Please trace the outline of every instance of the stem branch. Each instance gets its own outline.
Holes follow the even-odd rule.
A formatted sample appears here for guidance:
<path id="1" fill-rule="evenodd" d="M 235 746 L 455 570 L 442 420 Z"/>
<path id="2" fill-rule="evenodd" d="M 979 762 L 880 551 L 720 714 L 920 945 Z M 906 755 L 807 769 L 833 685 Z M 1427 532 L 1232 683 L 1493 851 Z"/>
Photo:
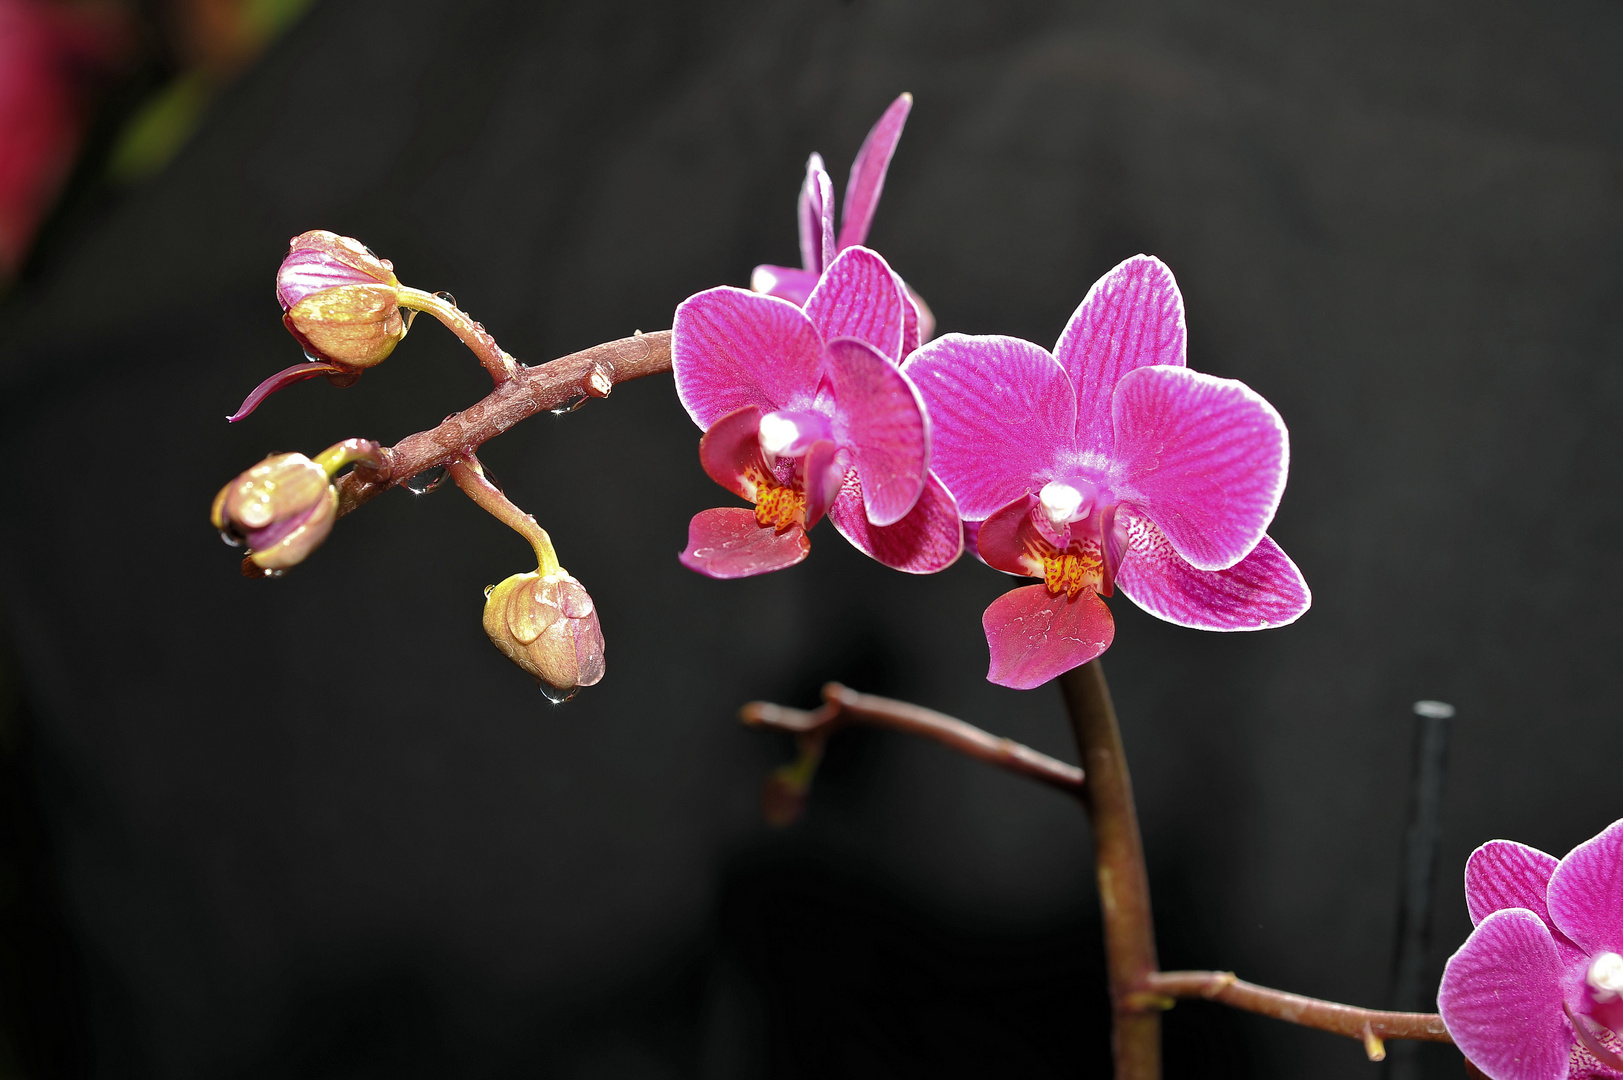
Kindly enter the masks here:
<path id="1" fill-rule="evenodd" d="M 376 478 L 369 479 L 352 472 L 339 480 L 339 515 L 346 514 L 399 483 L 429 468 L 447 465 L 474 452 L 480 445 L 526 418 L 584 396 L 603 397 L 614 384 L 670 370 L 670 331 L 658 331 L 609 342 L 536 366 L 519 365 L 514 376 L 499 385 L 480 402 L 450 417 L 432 429 L 414 434 L 381 451 L 383 463 Z"/>
<path id="2" fill-rule="evenodd" d="M 1149 885 L 1124 749 L 1102 667 L 1096 659 L 1058 677 L 1088 781 L 1081 796 L 1093 828 L 1096 870 L 1104 928 L 1108 975 L 1113 1014 L 1113 1044 L 1116 1080 L 1160 1080 L 1160 1009 L 1164 1003 L 1147 987 L 1157 968 Z"/>
<path id="3" fill-rule="evenodd" d="M 397 302 L 402 306 L 429 313 L 450 329 L 479 359 L 499 387 L 517 374 L 518 365 L 512 356 L 503 350 L 481 324 L 473 319 L 446 298 L 407 286 L 400 286 L 397 291 Z"/>
<path id="4" fill-rule="evenodd" d="M 555 574 L 561 569 L 549 535 L 532 517 L 510 501 L 489 478 L 475 455 L 470 453 L 449 465 L 449 472 L 458 487 L 477 505 L 526 539 L 534 549 L 538 562 L 538 570 L 544 575 Z"/>
<path id="5" fill-rule="evenodd" d="M 1083 789 L 1083 770 L 1011 740 L 995 736 L 963 721 L 910 703 L 859 693 L 832 681 L 823 687 L 824 706 L 810 713 L 765 702 L 752 702 L 744 706 L 740 715 L 746 724 L 783 730 L 801 736 L 826 737 L 840 728 L 852 723 L 892 729 L 934 740 L 969 757 L 1037 780 L 1074 795 Z"/>

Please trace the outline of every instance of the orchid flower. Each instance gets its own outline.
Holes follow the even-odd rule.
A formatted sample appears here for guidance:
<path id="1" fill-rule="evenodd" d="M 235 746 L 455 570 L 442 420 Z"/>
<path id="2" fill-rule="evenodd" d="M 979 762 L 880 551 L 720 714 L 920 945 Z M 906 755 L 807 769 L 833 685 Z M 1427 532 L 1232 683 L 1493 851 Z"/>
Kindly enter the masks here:
<path id="1" fill-rule="evenodd" d="M 821 156 L 813 152 L 807 163 L 807 174 L 799 198 L 797 213 L 803 267 L 795 268 L 762 264 L 753 270 L 751 289 L 803 306 L 819 280 L 840 252 L 865 244 L 890 163 L 912 105 L 912 94 L 904 93 L 893 102 L 868 133 L 854 161 L 846 189 L 839 233 L 835 235 L 833 186 Z M 901 281 L 910 302 L 906 311 L 903 357 L 933 335 L 934 317 L 925 302 Z"/>
<path id="2" fill-rule="evenodd" d="M 801 308 L 782 299 L 724 286 L 696 294 L 676 309 L 672 340 L 672 368 L 680 401 L 705 433 L 700 445 L 701 464 L 712 478 L 756 507 L 707 510 L 693 518 L 683 563 L 718 579 L 749 576 L 796 565 L 810 552 L 807 531 L 826 514 L 852 544 L 887 566 L 915 573 L 932 573 L 952 563 L 962 550 L 962 530 L 953 496 L 929 471 L 930 426 L 916 389 L 897 366 L 909 304 L 888 264 L 874 252 L 857 245 L 835 257 Z"/>
<path id="3" fill-rule="evenodd" d="M 1494 840 L 1477 849 L 1468 860 L 1465 875 L 1466 902 L 1475 930 L 1446 964 L 1438 999 L 1440 1015 L 1457 1046 L 1490 1080 L 1586 1080 L 1623 1076 L 1623 843 L 1623 819 L 1560 859 L 1513 841 Z"/>
<path id="4" fill-rule="evenodd" d="M 919 388 L 933 420 L 933 467 L 955 496 L 983 560 L 1001 571 L 1043 578 L 1043 584 L 1016 589 L 993 602 L 983 617 L 994 683 L 1027 690 L 1103 653 L 1113 638 L 1113 618 L 1100 598 L 1119 588 L 1147 612 L 1180 625 L 1211 630 L 1251 630 L 1288 624 L 1306 610 L 1311 599 L 1301 573 L 1266 533 L 1284 488 L 1288 462 L 1287 430 L 1274 408 L 1243 384 L 1186 368 L 1183 302 L 1170 271 L 1157 259 L 1140 255 L 1121 264 L 1095 284 L 1069 321 L 1053 353 L 1019 338 L 946 335 L 915 352 L 902 368 Z"/>

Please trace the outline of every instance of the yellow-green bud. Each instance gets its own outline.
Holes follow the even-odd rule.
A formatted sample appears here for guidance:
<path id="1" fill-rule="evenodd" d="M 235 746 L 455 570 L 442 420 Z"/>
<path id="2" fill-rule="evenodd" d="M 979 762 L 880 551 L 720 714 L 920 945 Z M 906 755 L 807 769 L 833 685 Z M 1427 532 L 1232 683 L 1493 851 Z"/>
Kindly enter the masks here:
<path id="1" fill-rule="evenodd" d="M 596 684 L 604 676 L 604 641 L 595 607 L 587 591 L 568 573 L 559 569 L 545 575 L 539 570 L 510 577 L 489 590 L 482 620 L 486 633 L 501 652 L 548 688 L 550 696 L 567 695 L 579 687 Z"/>
<path id="2" fill-rule="evenodd" d="M 248 545 L 250 562 L 266 571 L 280 571 L 297 564 L 326 539 L 337 516 L 338 495 L 326 469 L 301 453 L 273 454 L 231 481 L 216 495 L 211 512 L 212 522 L 228 540 Z"/>
<path id="3" fill-rule="evenodd" d="M 398 304 L 399 283 L 388 260 L 379 259 L 358 241 L 323 230 L 312 230 L 294 238 L 277 276 L 277 297 L 284 311 L 284 323 L 310 354 L 357 371 L 382 362 L 405 335 L 409 325 Z"/>

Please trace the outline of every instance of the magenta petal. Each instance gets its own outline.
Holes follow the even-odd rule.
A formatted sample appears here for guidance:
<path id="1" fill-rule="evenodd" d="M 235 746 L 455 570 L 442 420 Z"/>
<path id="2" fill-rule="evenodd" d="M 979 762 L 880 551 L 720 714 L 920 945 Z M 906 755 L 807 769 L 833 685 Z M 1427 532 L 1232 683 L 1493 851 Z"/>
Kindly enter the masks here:
<path id="1" fill-rule="evenodd" d="M 931 473 L 915 506 L 901 521 L 889 526 L 876 526 L 869 519 L 863 503 L 860 481 L 854 473 L 849 473 L 840 494 L 830 507 L 829 516 L 838 531 L 856 547 L 886 566 L 909 573 L 924 574 L 939 572 L 956 561 L 963 549 L 963 533 L 956 503 L 944 485 Z"/>
<path id="2" fill-rule="evenodd" d="M 1221 570 L 1237 564 L 1261 540 L 1277 508 L 1286 481 L 1289 453 L 1286 426 L 1270 404 L 1244 384 L 1176 367 L 1153 366 L 1131 370 L 1116 386 L 1113 410 L 1115 434 L 1111 483 L 1119 499 L 1135 505 L 1161 529 L 1178 553 L 1200 570 Z"/>
<path id="3" fill-rule="evenodd" d="M 806 501 L 804 526 L 808 531 L 821 520 L 840 491 L 846 469 L 841 463 L 838 449 L 832 441 L 818 440 L 808 449 L 801 463 L 802 483 Z"/>
<path id="4" fill-rule="evenodd" d="M 757 406 L 745 406 L 717 420 L 701 438 L 699 450 L 701 465 L 709 477 L 734 494 L 753 501 L 756 497 L 755 482 L 748 476 L 752 469 L 762 476 L 771 474 L 760 449 L 759 429 L 762 414 Z"/>
<path id="5" fill-rule="evenodd" d="M 1475 926 L 1495 911 L 1510 908 L 1525 908 L 1537 914 L 1553 929 L 1545 902 L 1549 881 L 1558 863 L 1553 856 L 1518 842 L 1503 840 L 1494 840 L 1480 846 L 1469 857 L 1465 871 L 1465 895 L 1469 914 Z"/>
<path id="6" fill-rule="evenodd" d="M 1044 568 L 1041 558 L 1034 553 L 1040 549 L 1039 534 L 1032 520 L 1031 512 L 1038 502 L 1037 496 L 1028 494 L 1020 497 L 979 523 L 975 541 L 977 553 L 986 564 L 1003 572 L 1036 577 L 1044 577 Z"/>
<path id="7" fill-rule="evenodd" d="M 1181 626 L 1214 631 L 1257 630 L 1285 625 L 1297 619 L 1311 604 L 1311 594 L 1298 568 L 1272 540 L 1265 536 L 1243 560 L 1224 571 L 1200 571 L 1181 558 L 1154 523 L 1136 517 L 1129 522 L 1127 552 L 1117 572 L 1114 584 L 1141 608 L 1158 617 Z"/>
<path id="8" fill-rule="evenodd" d="M 1594 838 L 1579 845 L 1561 860 L 1550 881 L 1548 892 L 1549 914 L 1556 927 L 1575 943 L 1592 955 L 1604 952 L 1623 952 L 1623 820 L 1618 820 Z"/>
<path id="9" fill-rule="evenodd" d="M 782 300 L 730 287 L 719 287 L 691 296 L 678 307 L 673 321 L 672 368 L 679 399 L 697 424 L 706 430 L 722 417 L 748 404 L 767 412 L 783 409 L 806 409 L 812 404 L 821 376 L 823 342 L 800 308 Z"/>
<path id="10" fill-rule="evenodd" d="M 799 199 L 798 210 L 800 241 L 804 269 L 821 275 L 835 255 L 833 224 L 834 205 L 832 184 L 820 155 L 814 152 L 807 161 L 807 173 Z"/>
<path id="11" fill-rule="evenodd" d="M 802 269 L 763 264 L 755 267 L 751 277 L 751 291 L 777 297 L 802 307 L 820 278 L 818 273 Z"/>
<path id="12" fill-rule="evenodd" d="M 982 520 L 1020 495 L 1039 490 L 1054 476 L 1057 459 L 1071 446 L 1075 401 L 1068 376 L 1051 355 L 1036 345 L 1012 337 L 948 334 L 923 346 L 909 358 L 904 368 L 926 403 L 932 422 L 932 468 L 955 495 L 966 519 Z"/>
<path id="13" fill-rule="evenodd" d="M 1447 963 L 1439 990 L 1438 1007 L 1450 1035 L 1464 1054 L 1493 1080 L 1565 1080 L 1573 1039 L 1562 1009 L 1560 958 L 1548 928 L 1534 911 L 1512 907 L 1488 915 Z"/>
<path id="14" fill-rule="evenodd" d="M 1114 631 L 1113 620 L 1107 606 L 1092 589 L 1083 589 L 1073 598 L 1051 595 L 1045 585 L 1032 585 L 1013 590 L 991 603 L 982 618 L 991 656 L 988 681 L 1015 689 L 1032 689 L 1100 655 L 1110 646 Z"/>
<path id="15" fill-rule="evenodd" d="M 853 163 L 845 194 L 838 245 L 840 249 L 865 243 L 883 187 L 888 167 L 900 137 L 912 104 L 911 93 L 902 93 L 887 109 L 867 135 Z"/>
<path id="16" fill-rule="evenodd" d="M 819 281 L 804 305 L 805 313 L 826 342 L 838 338 L 854 338 L 865 342 L 894 363 L 900 360 L 906 309 L 910 306 L 893 272 L 879 255 L 866 248 L 856 247 L 840 253 Z"/>
<path id="17" fill-rule="evenodd" d="M 245 399 L 237 411 L 226 418 L 228 423 L 235 423 L 251 414 L 271 394 L 287 386 L 320 375 L 341 373 L 347 370 L 331 363 L 320 361 L 311 361 L 291 366 L 263 380 Z"/>
<path id="18" fill-rule="evenodd" d="M 1077 395 L 1078 407 L 1075 432 L 1081 445 L 1091 447 L 1110 446 L 1112 397 L 1117 382 L 1131 369 L 1149 365 L 1184 366 L 1186 334 L 1182 299 L 1170 270 L 1157 259 L 1140 254 L 1121 263 L 1096 282 L 1069 321 L 1056 346 L 1054 354 L 1070 376 Z"/>
<path id="19" fill-rule="evenodd" d="M 916 504 L 927 478 L 930 447 L 928 422 L 915 388 L 896 366 L 864 342 L 843 337 L 828 343 L 825 350 L 825 368 L 835 401 L 834 431 L 837 442 L 852 454 L 852 462 L 861 477 L 862 491 L 868 518 L 874 525 L 891 525 L 902 519 Z"/>
<path id="20" fill-rule="evenodd" d="M 898 277 L 898 281 L 906 295 L 902 341 L 900 357 L 903 361 L 922 344 L 919 308 L 913 301 L 911 291 Z"/>
<path id="21" fill-rule="evenodd" d="M 347 264 L 342 257 L 323 247 L 315 248 L 295 246 L 284 259 L 277 273 L 276 293 L 279 304 L 284 312 L 315 292 L 343 285 L 378 285 L 379 279 L 364 271 Z"/>
<path id="22" fill-rule="evenodd" d="M 759 525 L 752 509 L 732 507 L 708 510 L 696 515 L 690 522 L 688 547 L 679 555 L 680 561 L 689 568 L 714 578 L 727 579 L 753 576 L 783 569 L 803 561 L 809 553 L 809 540 L 804 530 L 795 525 L 780 533 L 772 528 Z"/>

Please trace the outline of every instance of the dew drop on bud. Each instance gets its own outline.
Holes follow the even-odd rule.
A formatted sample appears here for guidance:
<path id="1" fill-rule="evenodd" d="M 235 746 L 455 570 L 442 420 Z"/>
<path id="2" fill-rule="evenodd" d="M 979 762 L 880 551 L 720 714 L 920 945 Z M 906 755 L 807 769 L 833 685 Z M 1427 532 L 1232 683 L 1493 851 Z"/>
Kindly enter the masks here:
<path id="1" fill-rule="evenodd" d="M 483 589 L 484 596 L 488 599 L 495 588 L 495 585 L 488 585 Z"/>
<path id="2" fill-rule="evenodd" d="M 418 473 L 402 482 L 402 486 L 414 494 L 422 495 L 433 491 L 440 486 L 448 474 L 446 466 L 435 466 Z"/>
<path id="3" fill-rule="evenodd" d="M 553 415 L 565 415 L 576 411 L 589 399 L 585 393 L 578 393 L 560 405 L 550 410 Z"/>
<path id="4" fill-rule="evenodd" d="M 234 548 L 240 548 L 242 545 L 242 541 L 223 529 L 218 531 L 221 539 L 227 546 Z"/>
<path id="5" fill-rule="evenodd" d="M 578 687 L 562 690 L 543 682 L 539 686 L 544 697 L 553 705 L 560 705 L 572 699 L 578 691 Z"/>
<path id="6" fill-rule="evenodd" d="M 457 302 L 454 296 L 448 291 L 437 291 L 432 295 L 444 301 L 452 307 L 458 307 Z"/>

